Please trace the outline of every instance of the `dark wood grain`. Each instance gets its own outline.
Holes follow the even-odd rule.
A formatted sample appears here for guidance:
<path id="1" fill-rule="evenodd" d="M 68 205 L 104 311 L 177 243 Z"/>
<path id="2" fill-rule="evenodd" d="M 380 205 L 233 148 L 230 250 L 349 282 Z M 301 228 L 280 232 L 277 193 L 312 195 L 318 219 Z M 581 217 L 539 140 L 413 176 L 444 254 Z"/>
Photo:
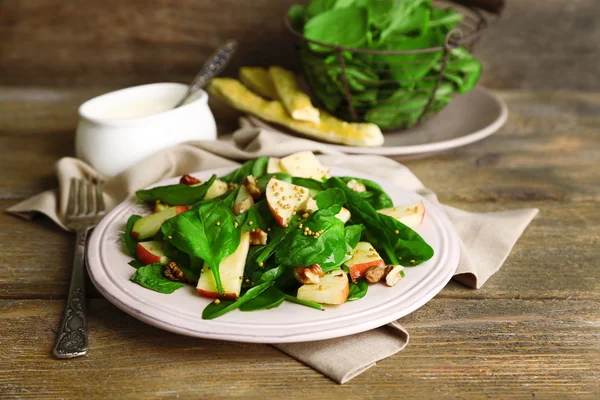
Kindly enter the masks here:
<path id="1" fill-rule="evenodd" d="M 67 2 L 59 0 L 0 0 L 0 85 L 27 86 L 124 86 L 161 81 L 189 81 L 215 47 L 227 38 L 237 38 L 241 44 L 239 54 L 225 73 L 233 75 L 241 64 L 278 64 L 294 68 L 298 67 L 296 55 L 281 21 L 290 4 L 307 2 L 290 0 L 257 0 L 250 2 L 242 0 L 134 0 L 125 2 L 116 0 L 91 0 L 83 2 Z M 596 72 L 597 61 L 600 56 L 597 4 L 596 0 L 546 0 L 542 1 L 508 1 L 502 18 L 488 29 L 476 53 L 485 65 L 483 84 L 495 88 L 558 89 L 600 90 L 600 76 Z"/>
<path id="2" fill-rule="evenodd" d="M 464 300 L 436 299 L 402 321 L 411 332 L 411 343 L 408 348 L 342 386 L 338 386 L 320 374 L 266 345 L 232 343 L 183 337 L 153 328 L 128 316 L 103 299 L 89 302 L 90 351 L 87 356 L 69 361 L 52 359 L 50 353 L 63 301 L 0 300 L 0 322 L 3 326 L 2 341 L 11 345 L 3 351 L 1 360 L 3 372 L 0 376 L 0 395 L 50 399 L 59 398 L 203 398 L 307 398 L 388 399 L 402 393 L 402 398 L 417 399 L 438 397 L 462 399 L 498 398 L 505 399 L 574 397 L 591 399 L 600 393 L 597 372 L 600 365 L 600 307 L 598 301 L 488 300 Z"/>

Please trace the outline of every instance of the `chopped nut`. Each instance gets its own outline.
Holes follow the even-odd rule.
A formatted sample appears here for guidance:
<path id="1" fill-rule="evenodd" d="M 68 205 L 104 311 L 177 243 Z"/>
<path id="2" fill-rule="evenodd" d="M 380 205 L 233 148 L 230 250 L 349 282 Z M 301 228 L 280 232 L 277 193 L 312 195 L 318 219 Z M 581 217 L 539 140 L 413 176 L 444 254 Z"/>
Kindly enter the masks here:
<path id="1" fill-rule="evenodd" d="M 198 184 L 202 183 L 200 180 L 190 175 L 186 174 L 187 175 L 183 175 L 180 180 L 180 184 L 188 185 L 189 186 Z"/>
<path id="2" fill-rule="evenodd" d="M 255 178 L 251 175 L 250 175 L 244 180 L 243 184 L 246 188 L 254 200 L 258 200 L 261 196 L 261 192 L 258 186 L 258 184 Z"/>
<path id="3" fill-rule="evenodd" d="M 404 277 L 403 268 L 403 266 L 399 265 L 395 265 L 397 266 L 391 266 L 387 268 L 386 283 L 389 287 L 393 286 L 400 280 Z"/>
<path id="4" fill-rule="evenodd" d="M 257 229 L 253 229 L 250 233 L 250 244 L 253 245 L 266 245 L 267 243 L 268 234 L 260 228 L 255 228 Z"/>
<path id="5" fill-rule="evenodd" d="M 380 281 L 384 276 L 387 268 L 376 265 L 377 266 L 372 266 L 368 268 L 365 272 L 365 277 L 369 283 L 376 283 Z"/>
<path id="6" fill-rule="evenodd" d="M 167 278 L 173 281 L 178 281 L 191 284 L 195 284 L 196 283 L 183 272 L 180 268 L 174 261 L 170 261 L 164 268 L 163 273 Z"/>
<path id="7" fill-rule="evenodd" d="M 300 283 L 307 284 L 307 283 L 316 284 L 320 282 L 320 279 L 324 274 L 320 266 L 316 264 L 309 267 L 298 267 L 294 269 L 294 276 Z"/>
<path id="8" fill-rule="evenodd" d="M 357 179 L 351 179 L 347 184 L 347 186 L 351 189 L 356 192 L 365 192 L 366 190 L 366 186 L 362 183 L 356 180 Z"/>

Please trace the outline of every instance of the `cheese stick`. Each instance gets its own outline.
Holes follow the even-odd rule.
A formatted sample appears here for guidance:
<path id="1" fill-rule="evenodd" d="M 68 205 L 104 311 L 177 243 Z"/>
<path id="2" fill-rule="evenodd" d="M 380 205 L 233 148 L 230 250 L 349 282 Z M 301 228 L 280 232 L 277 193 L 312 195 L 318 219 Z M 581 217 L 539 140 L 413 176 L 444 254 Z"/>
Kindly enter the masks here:
<path id="1" fill-rule="evenodd" d="M 321 110 L 320 122 L 298 121 L 290 117 L 281 101 L 268 101 L 254 93 L 237 80 L 229 78 L 214 78 L 208 89 L 211 94 L 222 99 L 235 108 L 242 111 L 255 115 L 260 118 L 286 127 L 292 130 L 322 141 L 353 146 L 363 146 L 368 147 L 381 146 L 384 140 L 383 135 L 377 125 L 370 123 L 350 123 L 342 121 Z"/>
<path id="2" fill-rule="evenodd" d="M 239 75 L 241 82 L 253 91 L 265 98 L 273 100 L 277 100 L 278 96 L 269 72 L 265 68 L 259 67 L 241 67 L 239 71 Z"/>
<path id="3" fill-rule="evenodd" d="M 276 66 L 269 67 L 269 73 L 271 77 L 279 98 L 292 118 L 296 120 L 318 122 L 319 120 L 319 110 L 312 105 L 310 97 L 299 88 L 297 83 L 295 73 Z"/>

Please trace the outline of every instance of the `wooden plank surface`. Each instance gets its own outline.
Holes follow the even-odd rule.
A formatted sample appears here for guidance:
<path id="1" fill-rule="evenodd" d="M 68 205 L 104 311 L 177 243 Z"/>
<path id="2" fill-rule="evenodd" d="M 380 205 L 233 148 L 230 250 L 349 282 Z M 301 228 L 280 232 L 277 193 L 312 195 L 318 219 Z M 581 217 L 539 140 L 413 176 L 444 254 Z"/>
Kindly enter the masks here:
<path id="1" fill-rule="evenodd" d="M 217 45 L 228 38 L 237 38 L 241 44 L 239 53 L 227 72 L 233 74 L 241 64 L 281 64 L 288 67 L 298 67 L 297 59 L 282 22 L 283 16 L 290 4 L 307 2 L 290 0 L 199 0 L 91 0 L 75 2 L 56 0 L 0 0 L 0 85 L 85 86 L 102 84 L 120 86 L 162 81 L 188 82 Z M 599 90 L 600 76 L 596 71 L 600 50 L 600 33 L 596 0 L 545 0 L 541 1 L 508 1 L 504 16 L 486 32 L 476 54 L 484 63 L 483 85 L 496 88 Z"/>
<path id="2" fill-rule="evenodd" d="M 0 378 L 0 395 L 50 399 L 74 397 L 85 398 L 245 398 L 252 399 L 275 398 L 323 398 L 333 395 L 337 398 L 360 399 L 368 398 L 389 399 L 393 395 L 418 399 L 439 396 L 452 399 L 477 398 L 513 399 L 541 397 L 591 398 L 600 391 L 597 373 L 600 366 L 600 309 L 598 301 L 546 300 L 476 300 L 436 299 L 402 321 L 412 334 L 411 345 L 396 356 L 388 358 L 344 386 L 338 386 L 318 373 L 267 345 L 233 343 L 183 337 L 153 328 L 128 316 L 103 299 L 91 300 L 89 309 L 90 351 L 85 357 L 70 361 L 53 359 L 50 354 L 62 301 L 0 300 L 0 322 L 4 328 L 0 336 L 3 342 L 11 342 L 11 353 L 0 356 L 3 372 Z"/>

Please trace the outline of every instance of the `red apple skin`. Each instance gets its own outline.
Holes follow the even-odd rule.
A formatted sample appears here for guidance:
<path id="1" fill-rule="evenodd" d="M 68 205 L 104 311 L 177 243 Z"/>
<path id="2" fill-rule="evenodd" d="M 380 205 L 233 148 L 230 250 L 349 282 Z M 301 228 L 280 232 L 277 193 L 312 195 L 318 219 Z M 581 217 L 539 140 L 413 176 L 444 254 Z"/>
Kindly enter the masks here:
<path id="1" fill-rule="evenodd" d="M 176 215 L 180 214 L 189 210 L 189 207 L 187 206 L 175 206 L 175 211 Z"/>
<path id="2" fill-rule="evenodd" d="M 131 233 L 131 237 L 135 239 L 137 239 L 139 235 L 138 232 L 136 232 L 132 231 Z"/>
<path id="3" fill-rule="evenodd" d="M 146 265 L 148 265 L 156 262 L 157 263 L 166 264 L 168 258 L 164 256 L 162 257 L 158 256 L 149 251 L 140 243 L 138 243 L 137 248 L 137 257 L 140 261 Z"/>
<path id="4" fill-rule="evenodd" d="M 239 297 L 234 293 L 225 293 L 220 295 L 219 293 L 215 292 L 208 291 L 201 289 L 197 289 L 198 293 L 202 296 L 210 298 L 229 299 L 236 299 Z"/>
<path id="5" fill-rule="evenodd" d="M 363 277 L 365 272 L 369 267 L 374 266 L 378 266 L 385 267 L 385 262 L 381 259 L 375 260 L 370 262 L 359 264 L 354 265 L 349 268 L 350 276 L 353 281 L 355 281 Z"/>

